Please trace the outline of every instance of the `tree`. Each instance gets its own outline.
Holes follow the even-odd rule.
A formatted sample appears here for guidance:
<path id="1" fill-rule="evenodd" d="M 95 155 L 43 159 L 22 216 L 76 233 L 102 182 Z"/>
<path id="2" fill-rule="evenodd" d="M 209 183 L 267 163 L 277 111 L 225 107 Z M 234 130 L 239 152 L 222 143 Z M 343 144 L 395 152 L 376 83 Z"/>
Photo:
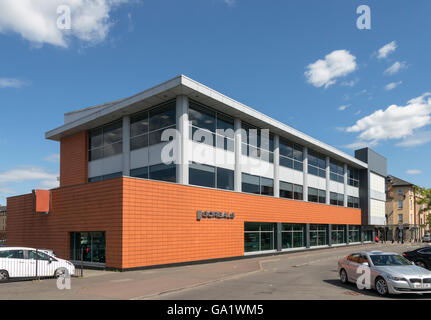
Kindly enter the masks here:
<path id="1" fill-rule="evenodd" d="M 431 188 L 427 189 L 428 188 L 419 187 L 415 186 L 414 189 L 415 194 L 417 194 L 416 201 L 417 204 L 422 206 L 420 210 L 419 209 L 419 214 L 426 212 L 431 210 Z M 429 227 L 431 230 L 431 214 L 429 214 L 425 222 Z"/>

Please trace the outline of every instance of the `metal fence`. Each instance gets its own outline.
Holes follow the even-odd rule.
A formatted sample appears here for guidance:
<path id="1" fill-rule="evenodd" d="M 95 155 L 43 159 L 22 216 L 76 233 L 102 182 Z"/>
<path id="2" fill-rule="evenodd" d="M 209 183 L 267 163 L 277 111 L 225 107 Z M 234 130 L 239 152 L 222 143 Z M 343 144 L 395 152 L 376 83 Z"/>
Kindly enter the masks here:
<path id="1" fill-rule="evenodd" d="M 61 276 L 68 276 L 83 277 L 83 273 L 82 252 L 78 255 L 81 259 L 73 263 L 74 269 L 74 274 L 69 274 L 73 268 L 70 262 L 61 260 L 54 256 L 49 255 L 47 251 L 43 250 L 29 250 L 12 248 L 9 250 L 4 250 L 0 251 L 0 282 L 6 282 L 16 280 L 37 280 L 42 279 L 57 278 Z"/>

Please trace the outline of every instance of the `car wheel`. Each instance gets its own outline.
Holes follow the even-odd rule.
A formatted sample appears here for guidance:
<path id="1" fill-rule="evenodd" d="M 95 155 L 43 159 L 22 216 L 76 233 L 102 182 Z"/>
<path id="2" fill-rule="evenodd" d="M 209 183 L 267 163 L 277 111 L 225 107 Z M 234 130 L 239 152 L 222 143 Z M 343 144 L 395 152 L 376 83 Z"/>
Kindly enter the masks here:
<path id="1" fill-rule="evenodd" d="M 376 280 L 375 285 L 376 291 L 377 291 L 379 295 L 384 296 L 388 295 L 388 287 L 386 282 L 382 277 L 378 277 Z"/>
<path id="2" fill-rule="evenodd" d="M 60 268 L 56 270 L 54 275 L 56 279 L 57 278 L 62 277 L 62 276 L 66 276 L 68 274 L 68 270 L 65 268 Z"/>
<path id="3" fill-rule="evenodd" d="M 416 261 L 415 264 L 416 265 L 418 266 L 426 269 L 426 264 L 422 261 Z"/>
<path id="4" fill-rule="evenodd" d="M 345 269 L 342 269 L 340 272 L 340 279 L 341 283 L 346 284 L 348 281 L 347 273 L 346 273 Z"/>
<path id="5" fill-rule="evenodd" d="M 0 282 L 7 282 L 9 279 L 9 275 L 7 271 L 5 270 L 0 270 Z"/>

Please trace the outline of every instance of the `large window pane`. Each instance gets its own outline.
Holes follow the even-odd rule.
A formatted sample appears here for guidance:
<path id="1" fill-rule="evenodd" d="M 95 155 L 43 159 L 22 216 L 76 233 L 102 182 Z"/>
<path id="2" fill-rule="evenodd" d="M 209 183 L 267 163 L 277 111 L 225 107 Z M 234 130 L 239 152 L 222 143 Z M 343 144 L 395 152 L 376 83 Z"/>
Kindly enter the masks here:
<path id="1" fill-rule="evenodd" d="M 259 178 L 260 177 L 243 173 L 242 174 L 242 192 L 252 193 L 256 194 L 260 194 Z"/>
<path id="2" fill-rule="evenodd" d="M 318 189 L 313 188 L 309 187 L 308 190 L 308 201 L 313 202 L 318 202 Z"/>
<path id="3" fill-rule="evenodd" d="M 244 237 L 244 251 L 247 252 L 251 252 L 260 251 L 260 233 L 258 232 L 245 232 Z"/>
<path id="4" fill-rule="evenodd" d="M 261 188 L 261 194 L 264 195 L 268 195 L 273 196 L 274 194 L 274 184 L 272 179 L 262 177 L 260 178 Z"/>
<path id="5" fill-rule="evenodd" d="M 156 165 L 150 166 L 149 171 L 149 178 L 154 180 L 158 180 L 172 182 L 176 182 L 176 166 L 175 164 L 167 165 L 163 164 L 160 164 Z"/>
<path id="6" fill-rule="evenodd" d="M 208 130 L 212 132 L 215 132 L 216 126 L 216 119 L 215 112 L 212 111 L 196 104 L 197 103 L 190 102 L 189 113 L 189 120 L 191 125 Z"/>
<path id="7" fill-rule="evenodd" d="M 90 130 L 89 135 L 89 143 L 90 149 L 98 148 L 102 147 L 103 143 L 103 132 L 102 128 L 96 128 L 98 129 Z"/>
<path id="8" fill-rule="evenodd" d="M 149 111 L 149 130 L 152 131 L 167 127 L 172 126 L 176 124 L 176 106 L 174 101 L 164 106 Z"/>
<path id="9" fill-rule="evenodd" d="M 118 121 L 111 124 L 107 125 L 103 127 L 103 134 L 104 146 L 115 143 L 121 141 L 122 141 L 122 121 Z"/>
<path id="10" fill-rule="evenodd" d="M 293 184 L 281 181 L 280 182 L 280 197 L 286 198 L 293 199 Z"/>
<path id="11" fill-rule="evenodd" d="M 130 170 L 130 175 L 131 177 L 146 178 L 147 180 L 148 176 L 148 167 L 141 167 L 143 168 L 139 168 Z"/>
<path id="12" fill-rule="evenodd" d="M 294 185 L 294 199 L 299 200 L 303 200 L 303 187 L 298 185 Z"/>
<path id="13" fill-rule="evenodd" d="M 223 168 L 217 168 L 217 188 L 221 189 L 234 190 L 234 171 L 232 170 L 227 169 Z"/>
<path id="14" fill-rule="evenodd" d="M 205 165 L 196 163 L 191 163 L 189 166 L 189 184 L 194 185 L 214 188 L 215 186 L 215 168 L 212 166 Z"/>
<path id="15" fill-rule="evenodd" d="M 148 112 L 144 112 L 139 114 L 138 114 L 131 117 L 131 125 L 130 123 L 131 129 L 131 137 L 134 137 L 143 134 L 148 133 L 149 129 L 149 125 Z"/>

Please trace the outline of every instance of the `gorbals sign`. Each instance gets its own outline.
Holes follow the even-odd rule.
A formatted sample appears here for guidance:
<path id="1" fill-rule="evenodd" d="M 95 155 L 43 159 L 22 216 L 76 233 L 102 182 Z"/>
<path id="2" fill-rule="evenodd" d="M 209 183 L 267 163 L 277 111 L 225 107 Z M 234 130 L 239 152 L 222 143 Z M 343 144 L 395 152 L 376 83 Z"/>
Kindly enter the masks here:
<path id="1" fill-rule="evenodd" d="M 204 211 L 198 210 L 197 213 L 197 220 L 199 221 L 204 218 L 205 219 L 234 219 L 235 215 L 234 213 L 213 211 Z"/>

